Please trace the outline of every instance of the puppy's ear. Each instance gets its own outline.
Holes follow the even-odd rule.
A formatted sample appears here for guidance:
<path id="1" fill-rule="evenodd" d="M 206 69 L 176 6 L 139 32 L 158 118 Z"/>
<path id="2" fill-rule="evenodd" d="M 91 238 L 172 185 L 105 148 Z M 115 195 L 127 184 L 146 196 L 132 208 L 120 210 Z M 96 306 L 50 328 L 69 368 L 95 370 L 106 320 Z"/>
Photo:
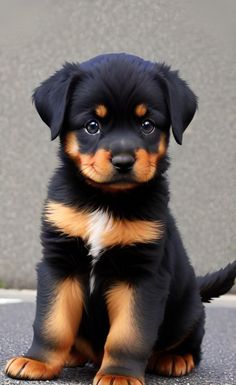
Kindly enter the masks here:
<path id="1" fill-rule="evenodd" d="M 162 64 L 158 69 L 159 78 L 161 78 L 165 94 L 170 115 L 173 134 L 175 139 L 178 144 L 182 144 L 182 139 L 183 133 L 190 123 L 196 111 L 197 107 L 197 98 L 195 94 L 190 89 L 185 81 L 180 78 L 177 71 L 171 71 L 169 67 L 164 64 Z"/>
<path id="2" fill-rule="evenodd" d="M 66 110 L 72 89 L 73 85 L 79 77 L 80 72 L 78 64 L 65 63 L 62 69 L 58 71 L 53 75 L 43 82 L 41 84 L 34 92 L 32 98 L 36 108 L 42 120 L 50 127 L 51 131 L 51 140 L 55 139 L 59 134 L 62 129 L 64 121 Z"/>

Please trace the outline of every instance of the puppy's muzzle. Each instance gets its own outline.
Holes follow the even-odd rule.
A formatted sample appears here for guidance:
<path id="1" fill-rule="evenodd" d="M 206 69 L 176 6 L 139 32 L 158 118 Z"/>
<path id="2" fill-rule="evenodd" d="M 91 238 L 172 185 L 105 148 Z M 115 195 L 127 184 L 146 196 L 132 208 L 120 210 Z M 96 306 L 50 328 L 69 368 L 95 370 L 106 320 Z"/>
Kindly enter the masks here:
<path id="1" fill-rule="evenodd" d="M 125 153 L 121 153 L 119 154 L 113 155 L 111 159 L 111 162 L 115 168 L 119 173 L 126 174 L 126 173 L 130 172 L 135 162 L 135 158 L 133 155 Z"/>
<path id="2" fill-rule="evenodd" d="M 122 133 L 122 137 L 113 141 L 113 140 L 109 143 L 109 147 L 111 155 L 111 159 L 110 160 L 114 168 L 118 174 L 128 174 L 132 169 L 136 160 L 136 156 L 135 153 L 137 145 L 138 145 L 136 137 L 135 137 L 128 132 L 125 132 L 126 137 L 124 139 L 124 133 Z"/>

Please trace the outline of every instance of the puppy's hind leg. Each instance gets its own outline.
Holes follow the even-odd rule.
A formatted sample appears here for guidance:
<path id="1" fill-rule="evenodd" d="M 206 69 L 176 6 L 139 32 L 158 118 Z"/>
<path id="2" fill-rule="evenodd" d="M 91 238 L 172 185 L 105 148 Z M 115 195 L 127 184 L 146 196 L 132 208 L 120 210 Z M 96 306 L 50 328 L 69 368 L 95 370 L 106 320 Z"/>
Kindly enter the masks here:
<path id="1" fill-rule="evenodd" d="M 34 336 L 32 345 L 25 356 L 16 357 L 11 359 L 6 366 L 5 371 L 8 376 L 19 379 L 38 379 L 42 380 L 51 379 L 58 376 L 67 359 L 75 338 L 80 323 L 83 306 L 83 297 L 82 286 L 77 278 L 67 277 L 62 278 L 44 262 L 39 265 L 38 274 L 38 287 L 36 317 L 34 324 Z"/>
<path id="2" fill-rule="evenodd" d="M 149 359 L 146 371 L 152 373 L 164 376 L 170 376 L 177 377 L 185 375 L 189 373 L 199 364 L 201 357 L 201 344 L 204 333 L 204 317 L 203 315 L 195 326 L 193 331 L 181 342 L 171 349 L 171 347 L 165 351 L 159 352 L 157 351 L 153 353 Z"/>

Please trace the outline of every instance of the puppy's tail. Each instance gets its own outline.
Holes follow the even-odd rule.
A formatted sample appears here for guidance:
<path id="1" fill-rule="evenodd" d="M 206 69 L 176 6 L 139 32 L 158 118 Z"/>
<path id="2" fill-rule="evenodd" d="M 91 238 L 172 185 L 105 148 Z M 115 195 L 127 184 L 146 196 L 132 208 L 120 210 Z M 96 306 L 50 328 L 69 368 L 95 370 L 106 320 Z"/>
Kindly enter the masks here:
<path id="1" fill-rule="evenodd" d="M 213 273 L 208 274 L 204 276 L 197 277 L 197 282 L 201 296 L 202 302 L 210 302 L 214 298 L 218 297 L 228 292 L 234 284 L 236 276 L 236 259 L 234 262 L 229 264 L 224 268 L 220 269 L 220 270 Z"/>

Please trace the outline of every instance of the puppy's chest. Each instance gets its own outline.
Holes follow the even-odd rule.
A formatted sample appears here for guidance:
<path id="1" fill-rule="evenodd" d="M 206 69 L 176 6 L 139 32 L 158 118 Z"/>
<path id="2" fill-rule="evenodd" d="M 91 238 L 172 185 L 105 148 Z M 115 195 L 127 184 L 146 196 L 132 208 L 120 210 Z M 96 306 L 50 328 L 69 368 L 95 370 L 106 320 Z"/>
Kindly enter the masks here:
<path id="1" fill-rule="evenodd" d="M 86 233 L 83 238 L 89 247 L 89 253 L 95 258 L 100 254 L 101 250 L 107 247 L 106 244 L 110 236 L 114 235 L 114 226 L 113 222 L 112 217 L 108 215 L 108 213 L 101 210 L 97 210 L 89 214 L 88 219 L 87 229 Z"/>
<path id="2" fill-rule="evenodd" d="M 138 243 L 147 243 L 155 241 L 161 238 L 163 230 L 162 222 L 158 221 L 141 219 L 116 218 L 110 213 L 101 209 L 90 211 L 62 204 L 63 203 L 49 201 L 46 205 L 45 214 L 46 221 L 53 225 L 58 231 L 64 235 L 82 238 L 89 249 L 89 253 L 95 258 L 99 255 L 101 251 L 107 248 L 118 245 L 124 246 L 131 245 Z"/>

